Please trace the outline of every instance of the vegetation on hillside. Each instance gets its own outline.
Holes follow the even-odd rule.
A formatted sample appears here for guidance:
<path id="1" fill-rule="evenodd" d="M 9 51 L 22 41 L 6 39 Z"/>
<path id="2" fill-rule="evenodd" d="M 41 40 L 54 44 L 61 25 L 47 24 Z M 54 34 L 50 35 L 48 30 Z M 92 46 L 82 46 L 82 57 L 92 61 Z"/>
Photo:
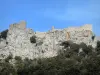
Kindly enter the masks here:
<path id="1" fill-rule="evenodd" d="M 14 63 L 10 63 L 12 62 L 12 55 L 8 56 L 4 61 L 3 58 L 0 62 L 0 75 L 100 75 L 100 41 L 97 42 L 97 47 L 95 49 L 90 46 L 85 45 L 87 44 L 82 43 L 79 45 L 74 43 L 70 43 L 66 41 L 61 44 L 63 47 L 64 45 L 64 49 L 63 49 L 58 52 L 58 56 L 50 58 L 36 59 L 31 60 L 31 59 L 26 58 L 22 60 L 22 58 L 18 56 L 17 55 L 14 59 L 13 57 Z"/>
<path id="2" fill-rule="evenodd" d="M 1 38 L 6 39 L 7 38 L 8 29 L 5 30 L 0 33 L 0 40 Z"/>
<path id="3" fill-rule="evenodd" d="M 36 43 L 36 36 L 32 36 L 31 38 L 30 36 L 30 42 L 32 43 Z"/>

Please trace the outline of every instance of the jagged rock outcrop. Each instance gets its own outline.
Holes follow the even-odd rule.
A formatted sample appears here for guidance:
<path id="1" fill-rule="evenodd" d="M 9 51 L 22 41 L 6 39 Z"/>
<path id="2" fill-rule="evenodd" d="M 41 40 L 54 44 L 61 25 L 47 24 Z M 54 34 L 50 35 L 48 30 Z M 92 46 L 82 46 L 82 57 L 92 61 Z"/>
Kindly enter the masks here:
<path id="1" fill-rule="evenodd" d="M 62 46 L 60 46 L 61 42 L 70 40 L 76 43 L 80 44 L 82 42 L 86 43 L 88 45 L 92 45 L 94 48 L 96 45 L 96 39 L 91 37 L 94 36 L 92 32 L 92 26 L 90 25 L 85 25 L 81 27 L 76 27 L 78 28 L 73 27 L 62 29 L 54 29 L 54 27 L 51 28 L 53 29 L 47 32 L 34 32 L 32 29 L 26 28 L 26 22 L 24 21 L 20 22 L 19 24 L 15 23 L 16 24 L 11 24 L 8 30 L 7 37 L 5 40 L 1 40 L 0 45 L 0 55 L 1 55 L 0 57 L 4 57 L 5 55 L 5 57 L 11 53 L 14 55 L 12 56 L 21 56 L 23 58 L 27 57 L 31 59 L 41 57 L 51 57 L 56 56 L 59 49 L 62 49 Z M 34 38 L 36 41 L 32 43 L 30 40 L 30 39 L 33 35 L 34 36 L 36 37 Z"/>

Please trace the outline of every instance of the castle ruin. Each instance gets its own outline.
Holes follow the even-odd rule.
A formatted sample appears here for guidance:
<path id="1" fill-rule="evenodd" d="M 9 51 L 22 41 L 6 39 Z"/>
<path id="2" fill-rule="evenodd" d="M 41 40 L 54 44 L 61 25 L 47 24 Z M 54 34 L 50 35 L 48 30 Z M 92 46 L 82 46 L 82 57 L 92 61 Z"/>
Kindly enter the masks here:
<path id="1" fill-rule="evenodd" d="M 16 28 L 22 29 L 26 29 L 26 22 L 25 21 L 21 21 L 18 23 L 11 24 L 9 28 L 11 29 Z"/>
<path id="2" fill-rule="evenodd" d="M 24 21 L 19 22 L 21 23 L 17 23 L 11 24 L 8 30 L 6 42 L 3 42 L 3 40 L 0 44 L 0 55 L 2 55 L 2 54 L 6 56 L 10 54 L 8 53 L 12 53 L 15 56 L 21 56 L 22 58 L 29 57 L 31 59 L 41 57 L 52 57 L 57 55 L 57 51 L 62 48 L 59 44 L 64 41 L 68 41 L 70 40 L 78 44 L 80 44 L 82 42 L 86 43 L 88 45 L 92 45 L 94 48 L 96 45 L 96 39 L 92 40 L 92 38 L 91 38 L 93 35 L 92 29 L 92 25 L 88 24 L 78 27 L 71 27 L 63 29 L 55 29 L 53 26 L 52 29 L 50 31 L 46 32 L 39 32 L 35 31 L 37 32 L 32 31 L 32 29 L 26 28 L 26 22 Z M 31 44 L 30 39 L 32 36 L 36 36 L 36 43 L 32 43 Z M 7 45 L 6 43 L 7 41 Z"/>

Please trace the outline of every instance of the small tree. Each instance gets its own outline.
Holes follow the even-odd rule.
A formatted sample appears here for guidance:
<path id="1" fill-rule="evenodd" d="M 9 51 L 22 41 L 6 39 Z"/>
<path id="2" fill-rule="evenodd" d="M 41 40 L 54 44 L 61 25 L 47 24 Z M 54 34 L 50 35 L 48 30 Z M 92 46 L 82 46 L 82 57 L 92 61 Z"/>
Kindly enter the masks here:
<path id="1" fill-rule="evenodd" d="M 13 56 L 11 53 L 6 59 L 5 57 L 5 62 L 9 62 L 9 59 L 10 61 L 13 57 Z"/>
<path id="2" fill-rule="evenodd" d="M 68 41 L 65 41 L 60 44 L 63 46 L 64 46 L 64 48 L 70 47 L 68 46 L 70 45 Z"/>
<path id="3" fill-rule="evenodd" d="M 100 53 L 100 41 L 97 41 L 97 44 L 96 49 L 98 56 Z"/>
<path id="4" fill-rule="evenodd" d="M 8 29 L 3 31 L 2 30 L 0 37 L 1 38 L 6 39 L 7 37 Z"/>
<path id="5" fill-rule="evenodd" d="M 19 56 L 15 56 L 15 60 L 18 60 L 19 61 L 23 59 Z"/>
<path id="6" fill-rule="evenodd" d="M 97 45 L 96 50 L 99 51 L 100 51 L 100 41 L 97 41 Z"/>
<path id="7" fill-rule="evenodd" d="M 32 43 L 36 43 L 36 36 L 32 36 L 31 38 L 30 36 L 30 42 Z"/>
<path id="8" fill-rule="evenodd" d="M 96 35 L 92 36 L 92 40 L 94 41 L 95 37 L 95 36 Z"/>
<path id="9" fill-rule="evenodd" d="M 77 53 L 79 52 L 79 45 L 75 43 L 74 43 L 70 45 L 71 50 L 72 50 Z"/>
<path id="10" fill-rule="evenodd" d="M 88 47 L 85 43 L 81 43 L 80 45 L 80 49 L 81 47 L 85 53 L 88 54 L 89 52 Z"/>
<path id="11" fill-rule="evenodd" d="M 17 72 L 18 75 L 23 75 L 21 74 L 24 68 L 24 64 L 22 58 L 19 56 L 15 56 L 15 68 Z"/>

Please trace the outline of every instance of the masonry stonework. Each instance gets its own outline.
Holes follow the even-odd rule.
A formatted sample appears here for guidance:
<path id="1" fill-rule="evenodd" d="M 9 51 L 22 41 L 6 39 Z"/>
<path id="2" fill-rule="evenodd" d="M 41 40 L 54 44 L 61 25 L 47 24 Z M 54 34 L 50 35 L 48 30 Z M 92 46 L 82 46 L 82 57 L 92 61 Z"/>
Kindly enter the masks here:
<path id="1" fill-rule="evenodd" d="M 26 29 L 26 22 L 25 21 L 21 21 L 18 23 L 11 24 L 9 28 L 12 29 L 17 28 L 22 29 Z"/>

